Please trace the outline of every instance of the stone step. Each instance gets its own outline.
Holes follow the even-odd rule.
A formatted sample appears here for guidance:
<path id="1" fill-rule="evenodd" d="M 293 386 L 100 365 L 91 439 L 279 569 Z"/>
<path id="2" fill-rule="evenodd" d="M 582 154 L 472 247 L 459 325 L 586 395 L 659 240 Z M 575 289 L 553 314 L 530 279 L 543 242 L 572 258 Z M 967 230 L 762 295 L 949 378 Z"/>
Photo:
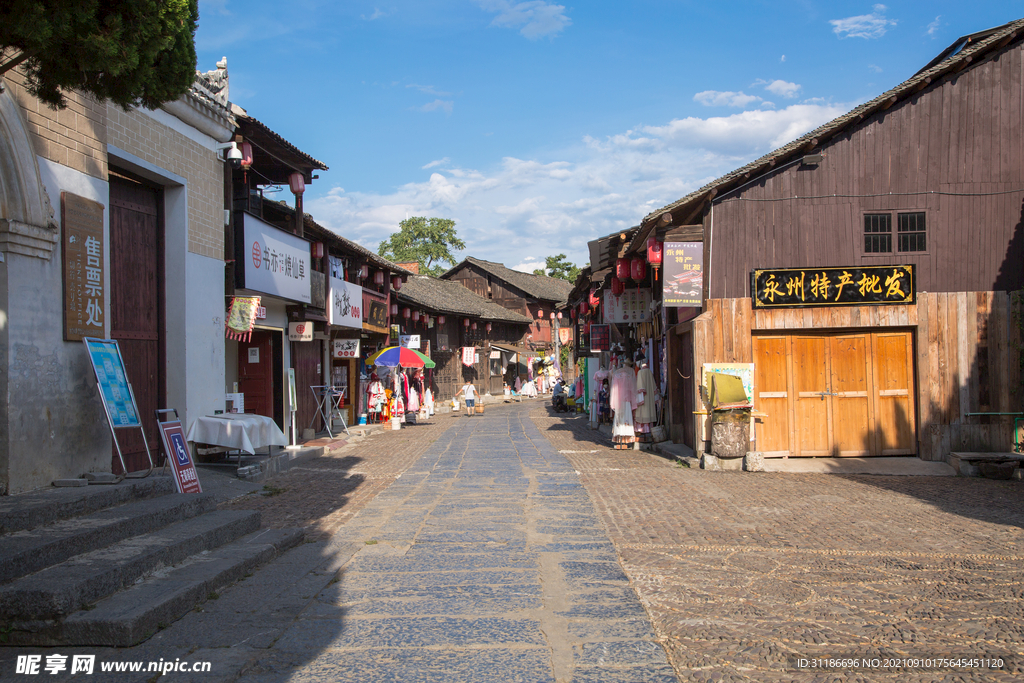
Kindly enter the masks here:
<path id="1" fill-rule="evenodd" d="M 80 488 L 53 488 L 8 496 L 0 496 L 0 535 L 40 527 L 94 512 L 106 508 L 121 505 L 135 500 L 160 496 L 176 491 L 172 476 L 153 475 L 143 479 L 128 479 L 113 485 L 92 485 Z"/>
<path id="2" fill-rule="evenodd" d="M 217 591 L 238 580 L 286 550 L 302 542 L 305 533 L 300 529 L 267 529 L 252 533 L 219 548 L 194 555 L 178 566 L 155 573 L 132 587 L 100 601 L 92 609 L 79 611 L 60 622 L 17 625 L 10 633 L 10 643 L 16 645 L 57 646 L 63 645 L 128 647 L 143 642 L 161 628 L 180 618 Z"/>
<path id="3" fill-rule="evenodd" d="M 174 494 L 147 498 L 44 526 L 0 536 L 0 584 L 62 562 L 77 555 L 102 548 L 134 536 L 138 536 L 216 509 L 216 500 L 212 494 Z"/>
<path id="4" fill-rule="evenodd" d="M 84 553 L 0 587 L 0 613 L 10 622 L 57 619 L 90 605 L 100 599 L 132 585 L 157 569 L 178 564 L 190 556 L 224 545 L 258 530 L 261 516 L 256 511 L 214 511 L 178 522 L 147 534 L 126 539 L 104 548 Z"/>

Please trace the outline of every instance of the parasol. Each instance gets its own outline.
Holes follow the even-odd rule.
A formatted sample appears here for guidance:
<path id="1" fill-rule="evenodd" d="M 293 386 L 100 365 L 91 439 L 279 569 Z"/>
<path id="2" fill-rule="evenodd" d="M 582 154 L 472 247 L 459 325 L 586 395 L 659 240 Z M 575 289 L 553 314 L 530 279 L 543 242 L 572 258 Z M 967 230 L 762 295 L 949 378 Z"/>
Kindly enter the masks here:
<path id="1" fill-rule="evenodd" d="M 417 368 L 434 368 L 436 363 L 416 350 L 403 347 L 388 347 L 374 354 L 367 359 L 367 364 L 388 367 Z"/>

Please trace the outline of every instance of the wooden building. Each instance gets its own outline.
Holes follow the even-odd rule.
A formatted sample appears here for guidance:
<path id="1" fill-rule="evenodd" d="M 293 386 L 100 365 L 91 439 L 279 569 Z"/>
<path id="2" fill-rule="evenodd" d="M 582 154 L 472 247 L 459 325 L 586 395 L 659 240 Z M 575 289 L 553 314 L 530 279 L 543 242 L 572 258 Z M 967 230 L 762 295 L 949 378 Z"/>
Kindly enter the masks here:
<path id="1" fill-rule="evenodd" d="M 533 320 L 522 313 L 505 308 L 476 294 L 457 282 L 414 274 L 394 296 L 399 310 L 396 319 L 402 326 L 403 334 L 421 335 L 421 351 L 428 352 L 436 367 L 429 375 L 435 400 L 448 400 L 457 393 L 466 379 L 471 379 L 483 394 L 501 395 L 510 364 L 518 365 L 520 355 L 532 355 L 531 351 L 516 346 L 532 325 Z M 473 366 L 463 365 L 460 350 L 468 347 L 475 348 Z"/>
<path id="2" fill-rule="evenodd" d="M 1013 418 L 1021 415 L 1021 296 L 1024 274 L 1024 19 L 959 40 L 914 76 L 866 104 L 646 217 L 629 251 L 640 254 L 648 238 L 695 225 L 703 242 L 703 309 L 694 320 L 675 324 L 668 335 L 670 360 L 681 370 L 669 392 L 672 438 L 704 451 L 708 432 L 701 411 L 699 371 L 704 363 L 754 363 L 754 407 L 765 416 L 756 427 L 756 449 L 772 456 L 916 455 L 927 460 L 944 460 L 951 451 L 1010 451 L 1015 438 Z"/>
<path id="3" fill-rule="evenodd" d="M 557 327 L 552 314 L 564 306 L 573 285 L 561 279 L 525 273 L 507 268 L 502 264 L 468 257 L 440 277 L 444 279 L 456 281 L 480 297 L 493 302 L 507 309 L 530 317 L 534 322 L 519 341 L 532 349 L 548 349 L 554 344 L 553 329 Z"/>

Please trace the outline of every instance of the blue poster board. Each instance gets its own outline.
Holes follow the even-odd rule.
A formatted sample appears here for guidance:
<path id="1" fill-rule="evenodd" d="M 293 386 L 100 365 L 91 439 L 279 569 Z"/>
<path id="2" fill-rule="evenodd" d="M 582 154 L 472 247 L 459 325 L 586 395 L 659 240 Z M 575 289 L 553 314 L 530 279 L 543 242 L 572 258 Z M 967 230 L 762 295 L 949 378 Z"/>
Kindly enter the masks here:
<path id="1" fill-rule="evenodd" d="M 134 397 L 129 386 L 119 348 L 115 340 L 104 340 L 88 337 L 84 339 L 97 380 L 102 400 L 112 428 L 131 427 L 142 427 L 135 404 Z"/>

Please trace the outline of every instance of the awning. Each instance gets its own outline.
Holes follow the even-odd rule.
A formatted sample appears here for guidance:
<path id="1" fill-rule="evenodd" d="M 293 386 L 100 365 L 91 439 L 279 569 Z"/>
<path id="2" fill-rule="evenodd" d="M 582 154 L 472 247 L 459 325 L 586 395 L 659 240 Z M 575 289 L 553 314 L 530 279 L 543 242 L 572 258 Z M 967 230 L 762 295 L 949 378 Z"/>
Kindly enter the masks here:
<path id="1" fill-rule="evenodd" d="M 491 346 L 510 353 L 515 353 L 527 357 L 535 357 L 543 355 L 536 351 L 535 351 L 514 345 L 508 344 L 500 344 L 491 342 Z"/>

